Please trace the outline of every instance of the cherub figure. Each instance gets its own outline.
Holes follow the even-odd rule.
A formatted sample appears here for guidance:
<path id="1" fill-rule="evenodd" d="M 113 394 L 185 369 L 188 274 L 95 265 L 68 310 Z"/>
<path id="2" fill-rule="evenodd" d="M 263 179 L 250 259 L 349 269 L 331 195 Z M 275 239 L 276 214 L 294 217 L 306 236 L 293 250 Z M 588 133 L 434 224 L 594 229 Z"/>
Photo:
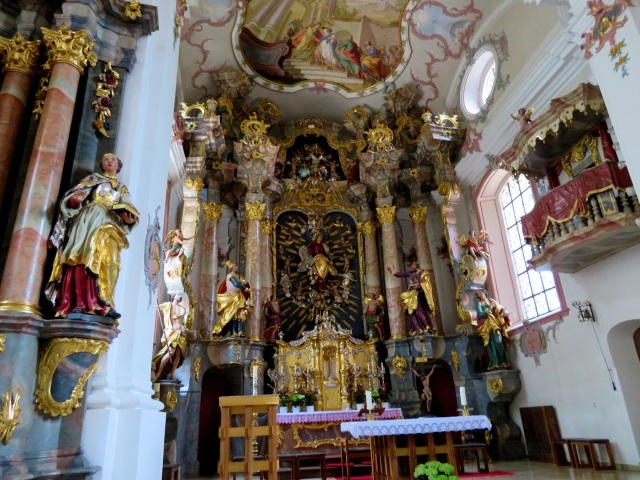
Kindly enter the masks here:
<path id="1" fill-rule="evenodd" d="M 485 251 L 484 245 L 491 242 L 487 242 L 488 236 L 485 230 L 482 238 L 476 237 L 475 231 L 471 230 L 473 231 L 469 231 L 469 236 L 468 238 L 463 235 L 461 235 L 457 242 L 458 244 L 467 249 L 469 254 L 476 260 L 479 256 L 485 259 L 485 260 L 490 258 L 489 253 Z"/>
<path id="2" fill-rule="evenodd" d="M 165 240 L 165 247 L 167 250 L 165 256 L 165 264 L 169 261 L 170 257 L 181 256 L 184 254 L 184 250 L 183 246 L 185 242 L 194 238 L 194 237 L 185 238 L 183 234 L 181 229 L 178 228 L 169 232 Z"/>
<path id="3" fill-rule="evenodd" d="M 519 123 L 521 131 L 527 127 L 528 123 L 532 122 L 531 117 L 534 111 L 532 108 L 526 109 L 523 107 L 518 110 L 517 116 L 511 115 L 513 120 Z"/>

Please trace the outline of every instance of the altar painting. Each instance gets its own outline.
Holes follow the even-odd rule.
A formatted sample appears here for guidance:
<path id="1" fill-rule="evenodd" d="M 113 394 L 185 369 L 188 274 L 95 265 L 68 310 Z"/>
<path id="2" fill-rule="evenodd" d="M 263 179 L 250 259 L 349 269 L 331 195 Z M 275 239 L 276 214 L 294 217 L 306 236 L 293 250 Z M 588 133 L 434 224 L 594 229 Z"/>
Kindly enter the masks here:
<path id="1" fill-rule="evenodd" d="M 302 0 L 260 0 L 249 2 L 240 14 L 233 33 L 234 53 L 243 70 L 254 78 L 257 84 L 273 90 L 292 92 L 304 89 L 330 89 L 350 98 L 371 94 L 383 89 L 385 84 L 396 79 L 407 64 L 410 54 L 408 28 L 402 28 L 404 12 L 411 12 L 418 0 L 406 2 L 389 0 L 374 2 L 362 0 L 319 0 L 311 5 Z"/>
<path id="2" fill-rule="evenodd" d="M 306 330 L 312 329 L 319 314 L 331 312 L 341 327 L 351 330 L 354 337 L 364 337 L 365 333 L 362 318 L 361 268 L 359 255 L 360 249 L 355 219 L 348 213 L 341 211 L 331 211 L 327 212 L 288 210 L 281 213 L 277 218 L 275 250 L 276 294 L 281 307 L 282 319 L 281 329 L 285 341 L 296 339 Z"/>

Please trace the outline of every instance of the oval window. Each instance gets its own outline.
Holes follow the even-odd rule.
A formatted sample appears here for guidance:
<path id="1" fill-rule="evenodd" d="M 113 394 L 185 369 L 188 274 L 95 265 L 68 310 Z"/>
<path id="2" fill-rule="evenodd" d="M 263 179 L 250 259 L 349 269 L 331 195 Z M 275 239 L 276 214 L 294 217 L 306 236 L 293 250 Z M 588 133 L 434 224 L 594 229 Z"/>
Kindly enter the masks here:
<path id="1" fill-rule="evenodd" d="M 477 115 L 487 103 L 493 93 L 496 83 L 496 56 L 492 49 L 488 48 L 477 53 L 472 64 L 467 69 L 463 78 L 461 93 L 461 103 L 463 111 L 467 117 L 473 117 Z"/>

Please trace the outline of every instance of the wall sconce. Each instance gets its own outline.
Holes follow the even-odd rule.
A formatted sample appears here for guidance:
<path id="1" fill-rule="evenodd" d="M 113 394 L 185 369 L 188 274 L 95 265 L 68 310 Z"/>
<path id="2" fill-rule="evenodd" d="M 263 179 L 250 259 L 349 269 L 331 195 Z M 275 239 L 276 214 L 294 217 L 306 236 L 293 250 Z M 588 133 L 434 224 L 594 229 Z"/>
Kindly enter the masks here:
<path id="1" fill-rule="evenodd" d="M 6 445 L 10 442 L 12 433 L 20 422 L 21 421 L 20 416 L 21 409 L 18 403 L 21 396 L 21 389 L 18 388 L 15 397 L 13 394 L 13 389 L 11 386 L 7 393 L 1 397 L 5 404 L 0 412 L 0 442 Z"/>
<path id="2" fill-rule="evenodd" d="M 592 305 L 589 301 L 573 301 L 572 306 L 578 309 L 578 318 L 580 322 L 589 321 L 596 322 L 593 314 Z"/>

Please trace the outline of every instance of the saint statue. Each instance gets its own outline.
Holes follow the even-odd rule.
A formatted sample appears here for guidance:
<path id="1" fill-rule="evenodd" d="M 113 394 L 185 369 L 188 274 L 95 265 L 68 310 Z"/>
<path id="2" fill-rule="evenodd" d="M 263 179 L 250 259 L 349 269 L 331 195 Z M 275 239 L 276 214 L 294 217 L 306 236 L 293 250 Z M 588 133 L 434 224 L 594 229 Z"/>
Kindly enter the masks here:
<path id="1" fill-rule="evenodd" d="M 264 306 L 266 321 L 266 327 L 264 333 L 264 338 L 267 343 L 275 343 L 278 338 L 278 334 L 280 330 L 281 324 L 280 314 L 281 315 L 279 303 L 274 292 L 271 297 L 264 302 Z"/>
<path id="2" fill-rule="evenodd" d="M 388 267 L 388 271 L 397 277 L 404 277 L 408 278 L 409 284 L 409 289 L 400 295 L 403 306 L 410 317 L 410 335 L 413 335 L 432 332 L 434 330 L 432 317 L 435 311 L 435 305 L 433 297 L 433 289 L 428 271 L 424 270 L 420 270 L 418 262 L 414 261 L 410 265 L 408 272 L 394 272 Z"/>
<path id="3" fill-rule="evenodd" d="M 323 241 L 323 237 L 322 233 L 316 233 L 311 241 L 308 245 L 300 247 L 299 252 L 301 260 L 298 270 L 300 272 L 308 272 L 312 288 L 317 291 L 322 291 L 326 284 L 328 274 L 336 275 L 337 271 L 330 259 L 329 248 Z"/>
<path id="4" fill-rule="evenodd" d="M 476 307 L 478 315 L 478 321 L 477 332 L 483 339 L 484 346 L 489 360 L 488 370 L 503 369 L 507 369 L 511 368 L 507 358 L 506 349 L 508 346 L 508 334 L 507 329 L 510 325 L 509 314 L 507 310 L 493 299 L 488 297 L 486 291 L 480 289 L 476 294 L 477 300 Z"/>
<path id="5" fill-rule="evenodd" d="M 216 298 L 216 311 L 219 316 L 219 321 L 214 327 L 212 332 L 213 336 L 217 337 L 221 336 L 223 329 L 232 321 L 231 332 L 234 336 L 244 336 L 243 329 L 244 321 L 247 319 L 252 308 L 252 304 L 250 296 L 250 286 L 248 282 L 238 274 L 238 267 L 232 261 L 227 261 L 226 265 L 229 271 L 225 278 L 219 285 Z"/>
<path id="6" fill-rule="evenodd" d="M 138 223 L 139 213 L 131 203 L 128 188 L 118 181 L 116 175 L 122 169 L 122 163 L 114 153 L 106 153 L 99 164 L 103 173 L 94 173 L 84 178 L 77 186 L 66 192 L 60 204 L 60 214 L 49 241 L 57 250 L 52 272 L 45 293 L 54 306 L 57 317 L 65 317 L 71 313 L 80 313 L 111 317 L 115 320 L 121 316 L 114 308 L 113 296 L 120 269 L 120 251 L 129 247 L 126 237 Z"/>
<path id="7" fill-rule="evenodd" d="M 163 317 L 163 332 L 161 340 L 163 346 L 154 357 L 152 361 L 153 380 L 155 381 L 167 378 L 176 381 L 175 372 L 184 361 L 187 343 L 185 333 L 184 321 L 187 310 L 181 304 L 183 297 L 179 293 L 173 295 L 171 301 L 159 305 L 159 309 Z"/>
<path id="8" fill-rule="evenodd" d="M 383 310 L 382 306 L 384 302 L 384 298 L 381 294 L 376 297 L 375 295 L 366 295 L 364 299 L 365 309 L 363 316 L 366 323 L 369 336 L 377 340 L 383 340 L 385 337 L 385 332 L 383 322 Z"/>

